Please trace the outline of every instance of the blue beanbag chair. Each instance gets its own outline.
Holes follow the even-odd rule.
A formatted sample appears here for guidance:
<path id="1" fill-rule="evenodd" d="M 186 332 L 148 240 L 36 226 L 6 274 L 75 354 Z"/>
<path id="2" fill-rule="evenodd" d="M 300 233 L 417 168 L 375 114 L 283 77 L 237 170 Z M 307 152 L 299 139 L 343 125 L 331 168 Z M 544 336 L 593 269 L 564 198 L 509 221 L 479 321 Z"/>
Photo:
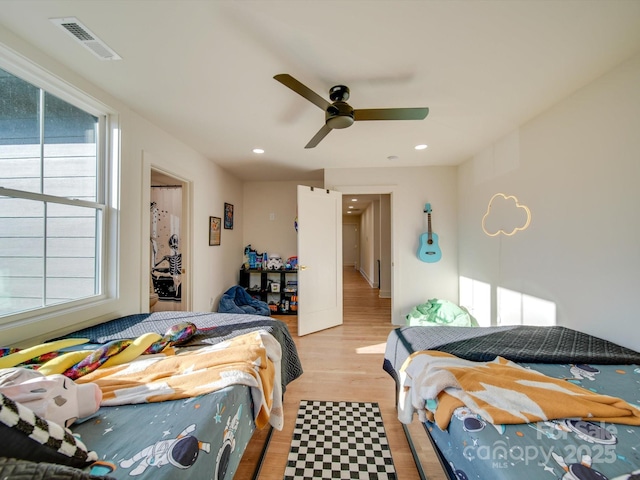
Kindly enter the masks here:
<path id="1" fill-rule="evenodd" d="M 270 316 L 270 310 L 267 303 L 256 299 L 250 296 L 243 287 L 237 285 L 232 287 L 223 294 L 219 302 L 218 313 L 252 314 L 266 316 Z"/>

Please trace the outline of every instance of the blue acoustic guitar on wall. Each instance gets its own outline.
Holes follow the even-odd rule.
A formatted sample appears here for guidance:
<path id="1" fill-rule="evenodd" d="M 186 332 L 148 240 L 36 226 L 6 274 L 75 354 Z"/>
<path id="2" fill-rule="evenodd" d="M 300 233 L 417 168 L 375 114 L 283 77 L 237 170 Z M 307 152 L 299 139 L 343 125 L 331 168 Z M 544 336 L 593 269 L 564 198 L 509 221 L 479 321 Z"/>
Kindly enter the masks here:
<path id="1" fill-rule="evenodd" d="M 431 221 L 431 207 L 430 203 L 425 204 L 424 212 L 427 213 L 428 221 L 428 231 L 420 236 L 418 253 L 417 254 L 420 260 L 424 262 L 433 263 L 439 261 L 442 255 L 438 242 L 438 235 L 432 232 Z"/>

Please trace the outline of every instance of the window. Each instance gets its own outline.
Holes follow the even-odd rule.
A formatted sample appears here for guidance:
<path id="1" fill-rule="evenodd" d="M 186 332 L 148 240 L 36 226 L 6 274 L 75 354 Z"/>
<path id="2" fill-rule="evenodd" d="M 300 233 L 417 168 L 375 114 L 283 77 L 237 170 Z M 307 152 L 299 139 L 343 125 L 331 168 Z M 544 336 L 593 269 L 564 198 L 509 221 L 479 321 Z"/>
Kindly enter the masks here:
<path id="1" fill-rule="evenodd" d="M 104 294 L 105 275 L 106 201 L 106 131 L 107 114 L 87 105 L 86 101 L 79 92 L 75 103 L 73 94 L 65 94 L 63 99 L 5 70 L 0 68 L 0 323 L 17 314 L 93 299 Z"/>

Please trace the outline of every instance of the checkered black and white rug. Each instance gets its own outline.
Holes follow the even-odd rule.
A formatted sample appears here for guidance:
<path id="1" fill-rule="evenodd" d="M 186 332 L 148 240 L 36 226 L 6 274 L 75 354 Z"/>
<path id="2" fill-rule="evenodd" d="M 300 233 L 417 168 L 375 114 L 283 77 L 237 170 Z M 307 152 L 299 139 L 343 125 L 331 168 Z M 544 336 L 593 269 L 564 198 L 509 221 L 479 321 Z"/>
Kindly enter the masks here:
<path id="1" fill-rule="evenodd" d="M 285 472 L 284 480 L 338 479 L 361 480 L 393 480 L 397 478 L 378 403 L 332 402 L 301 400 Z"/>

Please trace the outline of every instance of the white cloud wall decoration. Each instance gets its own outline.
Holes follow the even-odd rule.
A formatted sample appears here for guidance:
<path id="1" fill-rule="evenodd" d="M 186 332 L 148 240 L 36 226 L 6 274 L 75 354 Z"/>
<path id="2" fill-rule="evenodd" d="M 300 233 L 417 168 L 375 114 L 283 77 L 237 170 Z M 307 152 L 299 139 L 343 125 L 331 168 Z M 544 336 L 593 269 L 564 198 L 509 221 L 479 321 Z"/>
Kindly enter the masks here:
<path id="1" fill-rule="evenodd" d="M 520 231 L 524 230 L 529 226 L 531 219 L 531 213 L 528 207 L 520 203 L 515 196 L 508 196 L 502 193 L 496 193 L 490 200 L 488 204 L 487 210 L 482 219 L 482 228 L 486 235 L 494 237 L 502 233 L 504 236 L 511 236 Z"/>

